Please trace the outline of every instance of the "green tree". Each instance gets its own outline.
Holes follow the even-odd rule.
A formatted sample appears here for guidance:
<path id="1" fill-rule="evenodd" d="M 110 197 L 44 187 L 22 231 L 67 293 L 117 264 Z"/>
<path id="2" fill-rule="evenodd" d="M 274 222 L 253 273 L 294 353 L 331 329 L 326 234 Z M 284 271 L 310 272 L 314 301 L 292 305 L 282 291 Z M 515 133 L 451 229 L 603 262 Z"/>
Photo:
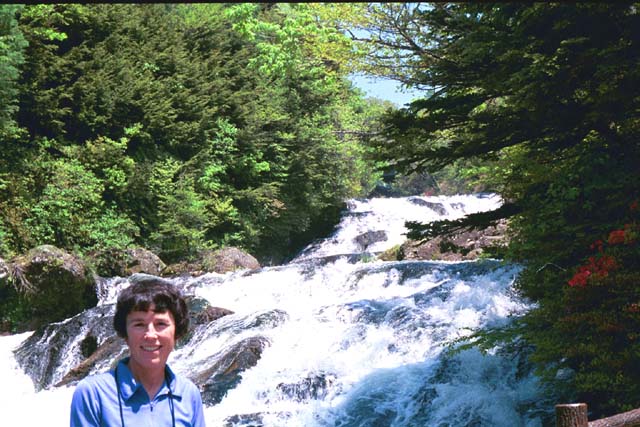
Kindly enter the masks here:
<path id="1" fill-rule="evenodd" d="M 192 256 L 202 249 L 234 244 L 273 260 L 282 259 L 335 222 L 344 198 L 365 194 L 372 185 L 371 162 L 366 156 L 368 150 L 352 132 L 372 130 L 379 108 L 362 101 L 361 96 L 348 82 L 338 60 L 350 43 L 334 26 L 326 26 L 319 17 L 319 5 L 156 4 L 94 5 L 26 5 L 19 16 L 20 28 L 28 42 L 19 83 L 17 122 L 25 130 L 19 143 L 9 146 L 3 184 L 2 224 L 7 250 L 20 251 L 40 242 L 83 248 L 136 244 L 150 247 L 169 259 Z M 116 224 L 123 232 L 118 240 L 96 224 Z M 102 220 L 92 206 L 109 214 Z M 75 199 L 69 197 L 76 186 L 79 191 Z"/>
<path id="2" fill-rule="evenodd" d="M 629 261 L 637 251 L 637 241 L 616 247 L 616 268 L 588 279 L 601 293 L 567 285 L 579 267 L 593 253 L 588 246 L 626 224 L 633 224 L 629 218 L 629 207 L 639 196 L 638 94 L 634 89 L 640 82 L 638 34 L 640 16 L 637 3 L 578 3 L 495 4 L 439 3 L 430 5 L 406 6 L 381 4 L 368 6 L 375 13 L 369 42 L 384 48 L 370 59 L 369 69 L 393 73 L 406 84 L 427 90 L 424 97 L 389 117 L 390 132 L 372 143 L 381 158 L 403 172 L 426 170 L 431 173 L 455 162 L 472 161 L 492 167 L 491 186 L 503 196 L 505 203 L 498 211 L 470 216 L 465 220 L 424 225 L 413 224 L 410 236 L 424 238 L 462 228 L 481 226 L 509 216 L 512 236 L 509 257 L 525 265 L 516 285 L 525 295 L 538 303 L 538 307 L 514 325 L 514 333 L 523 335 L 535 348 L 534 359 L 552 382 L 559 368 L 570 368 L 576 372 L 572 383 L 579 399 L 587 401 L 595 416 L 640 406 L 640 371 L 630 361 L 640 357 L 637 339 L 637 316 L 628 310 L 640 297 L 637 286 L 638 264 Z"/>
<path id="3" fill-rule="evenodd" d="M 17 108 L 17 104 L 18 90 L 17 83 L 19 75 L 19 68 L 24 61 L 23 49 L 26 47 L 27 43 L 18 26 L 16 15 L 22 8 L 22 6 L 16 5 L 2 5 L 0 8 L 0 138 L 3 140 L 16 136 L 18 132 L 14 118 Z"/>

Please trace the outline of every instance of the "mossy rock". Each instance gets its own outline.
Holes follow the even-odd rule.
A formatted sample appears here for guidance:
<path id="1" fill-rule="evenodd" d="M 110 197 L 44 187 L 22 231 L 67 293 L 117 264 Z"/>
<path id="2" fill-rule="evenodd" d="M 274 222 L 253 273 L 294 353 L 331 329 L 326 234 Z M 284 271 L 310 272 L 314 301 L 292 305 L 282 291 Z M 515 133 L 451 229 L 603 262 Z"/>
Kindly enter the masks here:
<path id="1" fill-rule="evenodd" d="M 10 264 L 10 279 L 25 302 L 30 319 L 21 329 L 31 329 L 49 323 L 63 320 L 97 304 L 96 283 L 93 275 L 83 260 L 54 246 L 48 245 L 42 245 L 31 250 L 26 254 L 14 258 Z"/>

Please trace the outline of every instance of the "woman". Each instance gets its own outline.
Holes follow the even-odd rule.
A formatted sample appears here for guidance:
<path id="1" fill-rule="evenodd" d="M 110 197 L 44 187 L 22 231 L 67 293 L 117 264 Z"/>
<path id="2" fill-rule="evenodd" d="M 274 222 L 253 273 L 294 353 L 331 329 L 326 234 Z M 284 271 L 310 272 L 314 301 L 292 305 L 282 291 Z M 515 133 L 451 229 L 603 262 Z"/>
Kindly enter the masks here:
<path id="1" fill-rule="evenodd" d="M 114 320 L 114 327 L 119 336 L 125 339 L 129 348 L 130 356 L 120 361 L 114 370 L 85 378 L 77 386 L 72 399 L 70 427 L 106 426 L 139 427 L 145 426 L 164 427 L 175 427 L 182 426 L 205 427 L 201 396 L 196 386 L 186 378 L 175 375 L 166 363 L 176 341 L 187 332 L 189 323 L 186 303 L 177 289 L 166 281 L 156 280 L 135 283 L 121 292 L 118 298 Z"/>

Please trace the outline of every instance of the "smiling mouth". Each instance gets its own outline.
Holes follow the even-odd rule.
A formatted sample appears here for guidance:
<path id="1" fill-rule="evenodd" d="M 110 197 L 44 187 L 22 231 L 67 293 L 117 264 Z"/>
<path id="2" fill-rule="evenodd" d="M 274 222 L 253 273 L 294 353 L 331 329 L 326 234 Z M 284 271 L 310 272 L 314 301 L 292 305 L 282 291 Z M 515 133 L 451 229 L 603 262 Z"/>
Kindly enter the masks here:
<path id="1" fill-rule="evenodd" d="M 144 351 L 151 352 L 158 351 L 161 347 L 162 346 L 143 346 L 141 347 Z"/>

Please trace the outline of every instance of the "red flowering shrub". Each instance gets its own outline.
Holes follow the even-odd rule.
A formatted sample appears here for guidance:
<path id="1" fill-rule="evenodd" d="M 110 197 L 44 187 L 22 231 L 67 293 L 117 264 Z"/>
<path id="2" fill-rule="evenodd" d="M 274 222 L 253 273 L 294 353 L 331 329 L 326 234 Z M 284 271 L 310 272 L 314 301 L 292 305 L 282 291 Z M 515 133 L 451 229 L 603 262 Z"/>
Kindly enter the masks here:
<path id="1" fill-rule="evenodd" d="M 605 243 L 601 240 L 597 240 L 589 246 L 591 250 L 597 250 L 598 255 L 589 257 L 586 264 L 579 267 L 571 279 L 567 282 L 570 287 L 585 287 L 589 280 L 603 278 L 608 276 L 610 271 L 616 269 L 619 265 L 615 258 L 609 254 L 605 254 Z M 636 242 L 638 234 L 638 225 L 634 222 L 625 224 L 623 229 L 614 230 L 609 233 L 606 243 L 608 244 L 607 251 L 612 252 L 611 247 L 616 245 L 625 244 L 629 245 Z M 634 214 L 638 209 L 638 201 L 636 200 L 629 205 L 630 211 Z"/>
<path id="2" fill-rule="evenodd" d="M 607 242 L 612 245 L 617 244 L 624 243 L 625 241 L 625 231 L 623 230 L 613 230 L 609 235 Z"/>
<path id="3" fill-rule="evenodd" d="M 597 257 L 589 257 L 587 265 L 580 266 L 575 274 L 568 282 L 569 286 L 576 287 L 584 287 L 587 283 L 587 279 L 591 277 L 600 278 L 608 276 L 609 272 L 617 267 L 616 259 L 608 255 L 601 255 Z"/>

